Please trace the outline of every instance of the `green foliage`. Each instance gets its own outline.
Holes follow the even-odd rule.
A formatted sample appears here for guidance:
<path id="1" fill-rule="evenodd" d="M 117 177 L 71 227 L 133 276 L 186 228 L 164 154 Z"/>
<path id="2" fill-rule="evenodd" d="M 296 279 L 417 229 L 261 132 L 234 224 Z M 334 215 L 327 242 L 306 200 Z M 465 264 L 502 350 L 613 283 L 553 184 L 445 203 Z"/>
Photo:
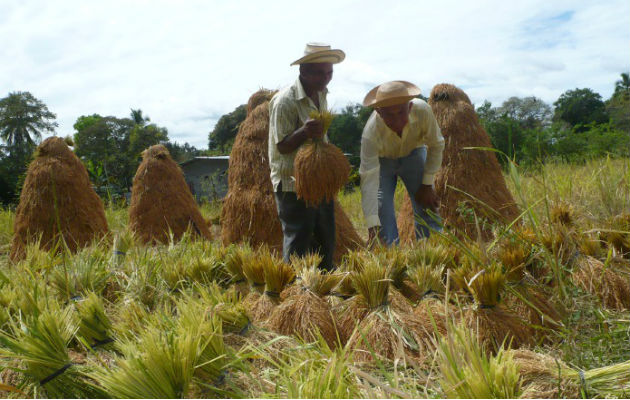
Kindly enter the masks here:
<path id="1" fill-rule="evenodd" d="M 247 113 L 245 105 L 240 105 L 233 111 L 220 117 L 215 126 L 208 136 L 209 150 L 219 150 L 223 152 L 223 154 L 229 154 L 240 125 L 245 120 Z"/>
<path id="2" fill-rule="evenodd" d="M 569 90 L 562 94 L 554 104 L 554 120 L 559 121 L 564 121 L 572 127 L 579 125 L 585 126 L 594 121 L 596 124 L 608 122 L 608 116 L 606 112 L 605 105 L 600 95 L 587 88 L 581 89 Z"/>
<path id="3" fill-rule="evenodd" d="M 11 92 L 7 97 L 0 99 L 0 136 L 9 146 L 16 145 L 20 145 L 25 143 L 34 144 L 35 140 L 39 140 L 43 132 L 53 132 L 58 125 L 54 120 L 57 116 L 48 110 L 47 106 L 40 100 L 36 98 L 29 92 Z"/>
<path id="4" fill-rule="evenodd" d="M 328 135 L 330 142 L 334 144 L 344 152 L 350 154 L 349 161 L 353 166 L 358 167 L 360 160 L 360 155 L 361 137 L 363 129 L 367 120 L 371 114 L 371 109 L 357 104 L 345 106 L 340 114 L 336 114 L 328 131 Z"/>

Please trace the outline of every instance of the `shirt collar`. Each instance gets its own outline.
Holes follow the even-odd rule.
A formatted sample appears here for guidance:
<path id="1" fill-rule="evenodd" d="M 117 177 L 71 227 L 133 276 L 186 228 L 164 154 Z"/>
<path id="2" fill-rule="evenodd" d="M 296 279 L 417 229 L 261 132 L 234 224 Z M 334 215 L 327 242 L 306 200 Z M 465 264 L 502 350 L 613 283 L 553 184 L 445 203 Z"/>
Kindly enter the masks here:
<path id="1" fill-rule="evenodd" d="M 308 97 L 298 76 L 294 85 L 296 90 L 296 100 L 302 100 Z M 319 96 L 320 95 L 322 94 L 327 95 L 329 92 L 327 88 L 326 87 L 323 91 L 319 92 Z"/>

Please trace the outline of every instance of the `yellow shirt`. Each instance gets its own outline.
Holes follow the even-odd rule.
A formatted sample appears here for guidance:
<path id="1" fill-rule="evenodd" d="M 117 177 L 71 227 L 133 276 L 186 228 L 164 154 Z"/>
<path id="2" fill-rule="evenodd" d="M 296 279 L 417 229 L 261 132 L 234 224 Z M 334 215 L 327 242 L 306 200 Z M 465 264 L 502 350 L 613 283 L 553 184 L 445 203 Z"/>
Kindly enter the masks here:
<path id="1" fill-rule="evenodd" d="M 415 149 L 422 146 L 427 146 L 427 154 L 424 169 L 422 183 L 428 185 L 433 184 L 434 177 L 441 165 L 444 146 L 444 139 L 431 108 L 424 100 L 414 99 L 408 123 L 404 128 L 400 137 L 388 127 L 376 111 L 372 113 L 363 130 L 361 142 L 361 162 L 359 171 L 361 179 L 362 207 L 367 227 L 380 226 L 380 220 L 378 216 L 378 202 L 377 195 L 379 187 L 380 164 L 379 157 L 395 159 L 407 156 Z"/>
<path id="2" fill-rule="evenodd" d="M 282 154 L 278 151 L 277 144 L 304 124 L 312 111 L 322 111 L 327 110 L 327 89 L 318 93 L 319 101 L 319 110 L 317 108 L 311 98 L 308 97 L 298 77 L 294 84 L 280 91 L 274 95 L 269 104 L 270 114 L 268 149 L 271 181 L 275 192 L 280 182 L 282 183 L 282 192 L 295 192 L 295 179 L 293 175 L 293 164 L 297 149 L 293 153 Z M 326 134 L 323 141 L 327 141 Z"/>

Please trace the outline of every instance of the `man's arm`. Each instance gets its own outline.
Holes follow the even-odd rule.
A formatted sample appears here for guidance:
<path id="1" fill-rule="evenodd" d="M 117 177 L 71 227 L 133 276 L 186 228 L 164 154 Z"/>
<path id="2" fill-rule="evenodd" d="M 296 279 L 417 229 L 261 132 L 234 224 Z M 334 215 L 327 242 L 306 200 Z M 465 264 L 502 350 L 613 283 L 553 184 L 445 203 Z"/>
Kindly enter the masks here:
<path id="1" fill-rule="evenodd" d="M 424 116 L 426 133 L 424 140 L 427 146 L 427 152 L 422 183 L 419 189 L 415 194 L 415 200 L 422 207 L 431 209 L 432 211 L 437 212 L 439 205 L 439 199 L 433 187 L 434 177 L 441 165 L 444 146 L 444 139 L 442 135 L 436 119 L 428 104 Z"/>
<path id="2" fill-rule="evenodd" d="M 379 238 L 380 222 L 378 215 L 378 201 L 377 196 L 379 184 L 380 163 L 378 157 L 378 147 L 376 142 L 370 138 L 368 131 L 373 128 L 373 123 L 369 120 L 364 129 L 361 142 L 361 162 L 359 170 L 361 179 L 362 207 L 366 223 L 368 230 L 369 242 L 372 243 Z"/>
<path id="3" fill-rule="evenodd" d="M 320 120 L 308 119 L 305 124 L 290 134 L 284 137 L 281 141 L 277 143 L 277 149 L 282 154 L 292 153 L 308 139 L 321 137 L 323 133 L 323 125 Z"/>

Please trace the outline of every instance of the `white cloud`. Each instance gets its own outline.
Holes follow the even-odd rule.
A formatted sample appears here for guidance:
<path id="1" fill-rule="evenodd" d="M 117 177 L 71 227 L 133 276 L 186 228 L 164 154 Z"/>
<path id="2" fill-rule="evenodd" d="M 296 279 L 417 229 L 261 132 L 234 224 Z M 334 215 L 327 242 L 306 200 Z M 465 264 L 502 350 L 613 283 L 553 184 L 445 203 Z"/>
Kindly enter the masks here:
<path id="1" fill-rule="evenodd" d="M 418 84 L 426 95 L 436 83 L 451 82 L 465 89 L 475 104 L 487 99 L 498 105 L 510 96 L 536 96 L 552 104 L 562 92 L 579 87 L 590 87 L 607 99 L 621 73 L 630 69 L 628 20 L 630 5 L 626 0 L 600 2 L 531 0 L 520 2 L 488 1 L 467 2 L 455 1 L 432 2 L 413 0 L 391 2 L 335 0 L 303 3 L 292 1 L 120 1 L 97 2 L 73 1 L 15 1 L 0 3 L 0 46 L 5 62 L 0 63 L 0 96 L 15 90 L 30 91 L 58 115 L 59 135 L 72 134 L 72 125 L 80 115 L 91 114 L 126 116 L 131 108 L 139 108 L 155 122 L 168 128 L 170 139 L 207 147 L 207 135 L 220 115 L 231 111 L 260 87 L 277 88 L 294 82 L 298 70 L 288 64 L 300 56 L 306 41 L 326 41 L 347 52 L 347 60 L 336 67 L 329 103 L 339 109 L 350 102 L 360 102 L 368 89 L 388 79 L 406 79 Z"/>

